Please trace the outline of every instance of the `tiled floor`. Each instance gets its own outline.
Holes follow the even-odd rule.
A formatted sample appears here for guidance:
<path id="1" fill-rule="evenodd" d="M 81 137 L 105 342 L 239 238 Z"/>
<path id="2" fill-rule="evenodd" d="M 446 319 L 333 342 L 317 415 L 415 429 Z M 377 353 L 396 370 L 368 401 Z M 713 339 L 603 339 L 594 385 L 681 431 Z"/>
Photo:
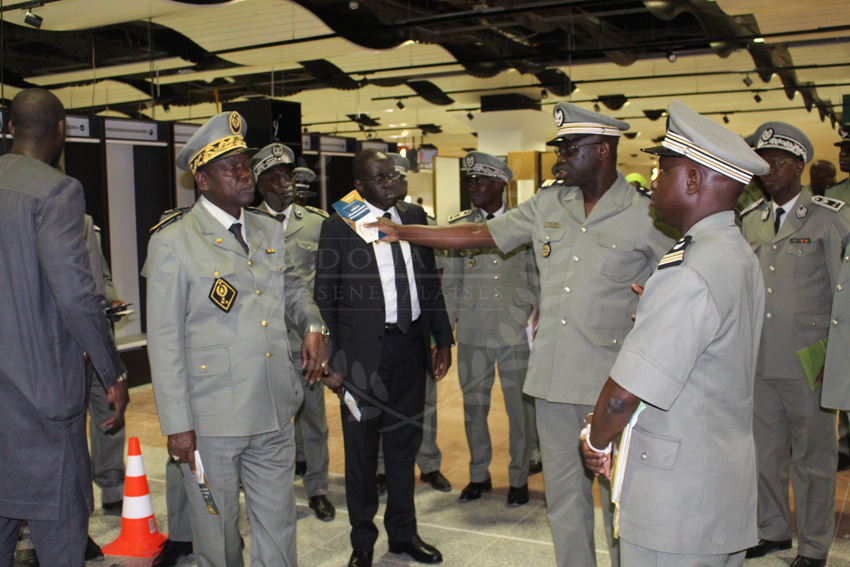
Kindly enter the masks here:
<path id="1" fill-rule="evenodd" d="M 508 486 L 508 428 L 500 387 L 496 385 L 489 422 L 494 448 L 493 463 L 490 470 L 495 490 L 477 502 L 462 504 L 456 499 L 468 480 L 468 453 L 464 431 L 461 395 L 454 367 L 438 387 L 438 443 L 443 453 L 442 471 L 453 484 L 452 493 L 440 493 L 417 481 L 416 501 L 419 532 L 423 539 L 437 546 L 443 554 L 445 567 L 467 566 L 508 567 L 554 566 L 554 551 L 543 499 L 543 474 L 529 478 L 531 503 L 518 508 L 508 508 L 505 503 Z M 298 507 L 298 553 L 300 567 L 342 567 L 346 565 L 350 552 L 343 480 L 344 464 L 339 405 L 335 395 L 328 391 L 326 397 L 330 431 L 330 498 L 337 508 L 336 520 L 328 523 L 319 522 L 308 507 L 301 480 L 295 480 Z M 168 532 L 165 500 L 164 467 L 166 460 L 165 440 L 160 434 L 151 387 L 145 386 L 133 390 L 128 419 L 128 434 L 140 438 L 155 513 L 161 531 Z M 850 567 L 850 472 L 838 474 L 836 497 L 837 530 L 828 565 L 835 567 Z M 103 515 L 99 507 L 91 521 L 91 535 L 102 546 L 119 535 L 120 518 Z M 378 521 L 381 532 L 375 551 L 376 564 L 388 567 L 415 563 L 407 557 L 388 553 L 385 532 L 380 524 L 383 506 Z M 793 550 L 746 562 L 746 567 L 779 567 L 789 565 L 795 555 Z M 597 561 L 600 567 L 610 566 L 600 514 L 597 509 L 596 528 Z M 90 566 L 148 567 L 150 560 L 108 556 L 105 562 L 89 562 Z M 243 506 L 242 529 L 246 543 L 245 564 L 250 565 L 250 530 Z M 195 565 L 193 558 L 185 558 L 181 566 Z"/>

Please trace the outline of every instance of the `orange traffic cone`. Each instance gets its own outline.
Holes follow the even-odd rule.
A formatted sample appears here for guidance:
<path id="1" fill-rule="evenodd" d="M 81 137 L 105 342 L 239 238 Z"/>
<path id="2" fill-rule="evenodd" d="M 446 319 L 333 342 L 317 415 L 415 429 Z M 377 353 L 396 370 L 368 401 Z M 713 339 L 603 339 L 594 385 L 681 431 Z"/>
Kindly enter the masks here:
<path id="1" fill-rule="evenodd" d="M 163 542 L 167 539 L 167 535 L 158 532 L 147 481 L 138 438 L 134 437 L 129 440 L 128 460 L 125 477 L 125 488 L 122 512 L 121 533 L 117 539 L 102 548 L 103 554 L 140 557 L 153 557 L 158 553 Z"/>

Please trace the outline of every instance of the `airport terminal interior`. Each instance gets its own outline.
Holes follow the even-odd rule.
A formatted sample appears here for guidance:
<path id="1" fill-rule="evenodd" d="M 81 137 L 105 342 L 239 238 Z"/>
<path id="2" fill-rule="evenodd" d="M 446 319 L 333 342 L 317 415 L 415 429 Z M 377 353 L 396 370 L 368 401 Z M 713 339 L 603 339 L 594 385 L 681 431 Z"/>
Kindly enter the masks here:
<path id="1" fill-rule="evenodd" d="M 60 167 L 84 184 L 88 212 L 102 231 L 102 244 L 120 299 L 133 304 L 133 312 L 114 325 L 116 342 L 129 371 L 131 401 L 126 418 L 127 437 L 139 437 L 158 528 L 168 534 L 165 494 L 166 442 L 160 431 L 147 359 L 145 279 L 139 275 L 146 258 L 149 230 L 166 210 L 193 205 L 197 196 L 191 174 L 175 167 L 175 157 L 201 125 L 219 112 L 238 110 L 247 122 L 247 144 L 258 149 L 277 140 L 293 149 L 298 164 L 313 169 L 317 176 L 306 204 L 325 211 L 353 188 L 351 166 L 355 153 L 369 148 L 404 154 L 410 161 L 408 201 L 419 204 L 441 224 L 471 205 L 466 189 L 464 156 L 475 149 L 504 159 L 514 173 L 505 197 L 512 207 L 528 199 L 551 175 L 557 156 L 545 143 L 554 136 L 553 105 L 567 101 L 632 125 L 619 142 L 618 170 L 654 179 L 659 159 L 639 149 L 657 145 L 665 134 L 667 103 L 676 99 L 745 137 L 766 121 L 783 121 L 802 129 L 812 142 L 815 158 L 838 164 L 838 126 L 850 120 L 850 6 L 846 0 L 380 0 L 6 0 L 0 3 L 0 96 L 6 104 L 22 89 L 41 86 L 57 95 L 67 109 L 66 148 Z M 492 491 L 476 502 L 460 503 L 457 496 L 468 481 L 469 455 L 456 365 L 438 387 L 438 445 L 443 455 L 441 471 L 452 483 L 452 492 L 438 492 L 417 479 L 416 506 L 420 534 L 443 552 L 445 566 L 527 567 L 556 565 L 552 536 L 546 516 L 543 473 L 529 477 L 530 503 L 508 508 L 508 421 L 498 380 L 489 419 L 493 448 Z M 301 479 L 296 478 L 298 563 L 303 567 L 342 566 L 351 552 L 344 486 L 344 456 L 338 396 L 325 390 L 330 440 L 330 499 L 338 510 L 334 522 L 320 522 L 309 507 Z M 838 472 L 835 498 L 836 530 L 827 565 L 850 567 L 850 471 Z M 89 533 L 101 547 L 118 537 L 121 519 L 96 507 Z M 409 557 L 388 553 L 386 534 L 381 525 L 374 561 L 379 565 L 413 564 Z M 596 556 L 600 567 L 610 565 L 596 490 Z M 781 567 L 795 559 L 795 548 L 746 562 L 751 567 Z M 151 559 L 110 556 L 88 565 L 148 566 Z M 241 523 L 246 564 L 250 564 L 252 538 L 243 502 Z M 193 557 L 183 557 L 178 565 L 195 565 Z"/>

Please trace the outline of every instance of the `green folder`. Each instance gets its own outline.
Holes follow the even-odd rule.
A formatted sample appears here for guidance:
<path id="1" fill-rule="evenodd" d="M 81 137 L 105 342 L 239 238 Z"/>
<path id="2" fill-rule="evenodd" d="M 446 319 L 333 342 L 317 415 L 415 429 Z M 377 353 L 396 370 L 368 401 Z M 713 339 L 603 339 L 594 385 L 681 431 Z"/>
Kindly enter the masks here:
<path id="1" fill-rule="evenodd" d="M 817 342 L 796 352 L 811 391 L 821 387 L 821 384 L 816 384 L 817 377 L 824 365 L 826 353 L 827 338 L 823 338 Z"/>

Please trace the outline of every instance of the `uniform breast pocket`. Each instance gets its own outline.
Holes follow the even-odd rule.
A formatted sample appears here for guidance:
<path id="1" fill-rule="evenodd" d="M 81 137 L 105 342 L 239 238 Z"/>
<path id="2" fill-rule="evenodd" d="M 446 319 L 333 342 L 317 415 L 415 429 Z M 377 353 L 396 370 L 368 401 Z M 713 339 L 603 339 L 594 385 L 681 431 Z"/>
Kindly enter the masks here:
<path id="1" fill-rule="evenodd" d="M 640 252 L 635 250 L 636 243 L 631 240 L 608 234 L 599 234 L 597 238 L 597 245 L 603 249 L 599 251 L 602 256 L 601 273 L 607 276 L 616 282 L 629 283 L 635 280 L 639 276 L 641 269 L 647 264 L 644 255 Z"/>
<path id="2" fill-rule="evenodd" d="M 621 509 L 630 516 L 650 524 L 661 524 L 668 520 L 676 500 L 678 484 L 678 461 L 682 440 L 656 435 L 634 428 L 629 450 L 623 494 L 621 500 Z"/>
<path id="3" fill-rule="evenodd" d="M 190 399 L 193 411 L 197 415 L 216 415 L 225 413 L 232 407 L 235 391 L 231 369 L 228 347 L 186 348 L 186 359 Z"/>
<path id="4" fill-rule="evenodd" d="M 794 257 L 790 259 L 794 267 L 793 272 L 795 276 L 803 277 L 812 275 L 818 267 L 824 264 L 822 256 L 819 252 L 819 247 L 817 243 L 810 243 L 804 244 L 791 244 L 785 247 L 785 252 Z"/>

